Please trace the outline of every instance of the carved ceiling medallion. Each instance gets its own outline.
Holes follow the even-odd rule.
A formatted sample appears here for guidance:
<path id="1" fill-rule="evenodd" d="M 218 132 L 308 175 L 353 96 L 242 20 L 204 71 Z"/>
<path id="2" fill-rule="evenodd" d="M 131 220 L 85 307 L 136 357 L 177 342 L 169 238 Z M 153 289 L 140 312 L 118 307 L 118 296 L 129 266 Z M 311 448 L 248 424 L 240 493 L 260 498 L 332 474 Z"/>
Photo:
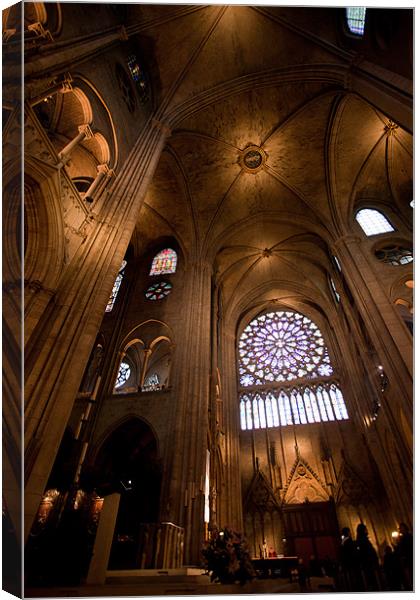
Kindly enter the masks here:
<path id="1" fill-rule="evenodd" d="M 264 165 L 267 157 L 265 152 L 260 147 L 256 146 L 249 146 L 240 153 L 239 162 L 242 168 L 246 171 L 251 173 L 255 173 L 259 171 Z"/>

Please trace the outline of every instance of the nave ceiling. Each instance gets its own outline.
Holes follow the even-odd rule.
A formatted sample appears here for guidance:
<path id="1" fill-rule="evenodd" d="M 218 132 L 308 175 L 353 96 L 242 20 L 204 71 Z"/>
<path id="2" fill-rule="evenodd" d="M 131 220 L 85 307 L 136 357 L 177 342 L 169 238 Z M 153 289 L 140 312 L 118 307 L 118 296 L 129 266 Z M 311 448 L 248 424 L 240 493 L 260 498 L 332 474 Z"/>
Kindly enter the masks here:
<path id="1" fill-rule="evenodd" d="M 388 116 L 352 91 L 343 64 L 349 53 L 340 48 L 339 24 L 332 25 L 327 19 L 337 20 L 337 14 L 312 11 L 301 13 L 297 28 L 290 25 L 287 8 L 236 7 L 207 6 L 180 13 L 181 9 L 173 9 L 173 18 L 147 6 L 130 6 L 128 10 L 137 19 L 142 18 L 159 68 L 159 95 L 156 114 L 164 125 L 169 124 L 171 132 L 140 214 L 137 229 L 140 253 L 158 237 L 175 236 L 186 257 L 210 259 L 222 287 L 225 304 L 229 305 L 248 295 L 253 290 L 262 290 L 266 281 L 278 282 L 277 288 L 320 301 L 332 302 L 327 276 L 331 268 L 328 247 L 340 236 L 350 233 L 361 234 L 353 216 L 357 207 L 371 204 L 385 209 L 392 218 L 393 206 L 397 205 L 408 226 L 411 219 L 412 180 L 412 136 L 401 127 L 394 128 Z M 240 165 L 241 153 L 249 146 L 257 146 L 264 151 L 265 163 L 258 172 L 249 172 Z M 336 39 L 330 33 L 337 30 Z"/>

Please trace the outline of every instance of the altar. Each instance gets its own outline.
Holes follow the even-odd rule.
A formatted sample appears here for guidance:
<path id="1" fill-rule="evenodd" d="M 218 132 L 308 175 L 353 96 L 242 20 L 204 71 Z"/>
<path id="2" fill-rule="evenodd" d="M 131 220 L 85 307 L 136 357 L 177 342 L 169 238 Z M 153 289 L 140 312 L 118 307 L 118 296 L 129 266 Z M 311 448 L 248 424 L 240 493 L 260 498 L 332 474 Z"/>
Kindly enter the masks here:
<path id="1" fill-rule="evenodd" d="M 256 558 L 252 559 L 253 566 L 259 578 L 275 577 L 286 578 L 290 578 L 292 575 L 292 571 L 296 569 L 298 565 L 298 556 L 280 557 Z"/>

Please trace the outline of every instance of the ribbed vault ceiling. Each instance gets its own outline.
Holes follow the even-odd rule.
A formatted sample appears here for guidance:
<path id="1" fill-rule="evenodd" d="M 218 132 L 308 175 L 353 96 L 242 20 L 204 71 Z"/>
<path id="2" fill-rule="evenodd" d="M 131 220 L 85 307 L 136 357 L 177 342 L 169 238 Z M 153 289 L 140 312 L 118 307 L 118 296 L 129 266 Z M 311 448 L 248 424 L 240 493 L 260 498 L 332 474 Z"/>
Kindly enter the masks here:
<path id="1" fill-rule="evenodd" d="M 329 23 L 312 10 L 294 12 L 304 31 L 294 31 L 289 18 L 291 9 L 221 6 L 162 8 L 139 5 L 130 7 L 134 18 L 150 22 L 144 33 L 152 38 L 159 70 L 160 92 L 158 115 L 162 122 L 171 124 L 172 129 L 139 218 L 138 235 L 142 247 L 160 236 L 175 236 L 188 258 L 206 257 L 212 261 L 227 305 L 233 304 L 271 281 L 271 298 L 288 288 L 299 297 L 331 301 L 327 272 L 332 270 L 327 247 L 336 238 L 354 230 L 354 207 L 364 202 L 399 206 L 403 215 L 410 219 L 409 203 L 412 198 L 412 137 L 401 128 L 388 129 L 389 118 L 347 89 L 344 62 L 346 55 L 331 34 L 337 26 L 336 15 L 331 14 Z M 266 154 L 265 166 L 255 174 L 244 171 L 239 163 L 240 152 L 250 145 L 260 146 Z M 323 31 L 323 41 L 317 40 L 314 32 Z"/>

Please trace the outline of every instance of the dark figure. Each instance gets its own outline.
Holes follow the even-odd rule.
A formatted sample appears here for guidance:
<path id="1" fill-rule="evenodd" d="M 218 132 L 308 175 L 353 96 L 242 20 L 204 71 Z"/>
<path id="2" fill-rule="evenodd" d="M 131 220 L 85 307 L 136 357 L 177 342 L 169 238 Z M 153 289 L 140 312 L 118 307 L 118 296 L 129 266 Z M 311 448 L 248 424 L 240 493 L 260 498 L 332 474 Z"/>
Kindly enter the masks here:
<path id="1" fill-rule="evenodd" d="M 383 569 L 386 581 L 387 590 L 392 591 L 401 591 L 402 572 L 398 558 L 397 554 L 393 550 L 390 545 L 385 547 L 383 562 Z"/>
<path id="2" fill-rule="evenodd" d="M 321 577 L 324 575 L 323 574 L 320 561 L 313 555 L 311 555 L 309 564 L 310 576 L 317 577 Z"/>
<path id="3" fill-rule="evenodd" d="M 304 563 L 303 559 L 299 558 L 297 569 L 298 573 L 298 579 L 299 587 L 301 592 L 305 592 L 308 591 L 308 585 L 310 590 L 310 579 L 308 571 Z"/>
<path id="4" fill-rule="evenodd" d="M 395 551 L 399 561 L 402 572 L 404 590 L 409 591 L 413 590 L 413 537 L 405 523 L 401 523 L 399 526 L 399 537 L 397 542 Z"/>
<path id="5" fill-rule="evenodd" d="M 376 591 L 379 589 L 378 580 L 378 566 L 379 566 L 377 554 L 369 539 L 366 526 L 362 522 L 357 526 L 356 545 L 358 564 L 360 568 L 363 580 L 365 591 Z"/>
<path id="6" fill-rule="evenodd" d="M 361 575 L 358 566 L 358 561 L 356 545 L 351 536 L 350 528 L 346 527 L 342 529 L 340 550 L 339 551 L 340 585 L 343 589 L 343 591 L 359 591 L 363 588 L 361 584 Z"/>

